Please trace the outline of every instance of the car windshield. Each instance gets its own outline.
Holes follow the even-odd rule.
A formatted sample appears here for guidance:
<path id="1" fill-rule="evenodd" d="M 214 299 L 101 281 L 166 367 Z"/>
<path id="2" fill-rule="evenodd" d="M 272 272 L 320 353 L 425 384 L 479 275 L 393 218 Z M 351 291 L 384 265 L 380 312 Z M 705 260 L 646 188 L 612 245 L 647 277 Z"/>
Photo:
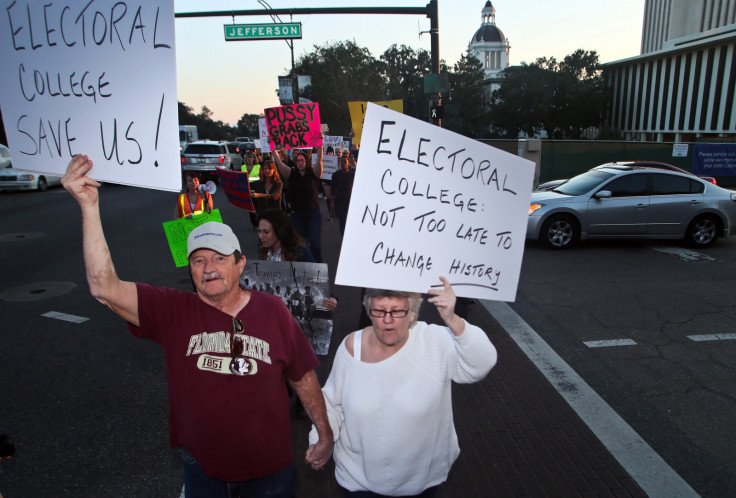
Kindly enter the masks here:
<path id="1" fill-rule="evenodd" d="M 598 170 L 591 170 L 574 177 L 552 190 L 562 194 L 575 196 L 584 194 L 602 182 L 614 176 L 614 173 Z"/>
<path id="2" fill-rule="evenodd" d="M 188 154 L 221 154 L 221 149 L 218 144 L 189 144 L 183 153 Z"/>

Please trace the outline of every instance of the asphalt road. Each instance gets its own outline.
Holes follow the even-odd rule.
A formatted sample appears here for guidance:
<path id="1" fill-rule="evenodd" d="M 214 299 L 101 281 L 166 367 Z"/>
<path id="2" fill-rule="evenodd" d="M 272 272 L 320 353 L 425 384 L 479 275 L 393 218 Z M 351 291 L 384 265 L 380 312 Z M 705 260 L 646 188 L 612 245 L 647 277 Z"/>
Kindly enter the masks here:
<path id="1" fill-rule="evenodd" d="M 168 447 L 166 387 L 163 356 L 155 343 L 130 338 L 122 321 L 89 295 L 83 269 L 79 207 L 64 190 L 52 189 L 43 193 L 0 193 L 0 257 L 5 264 L 0 287 L 0 308 L 3 324 L 0 328 L 0 431 L 10 434 L 18 449 L 17 457 L 0 466 L 0 491 L 8 498 L 48 496 L 98 497 L 102 496 L 177 497 L 182 488 L 179 454 Z M 535 244 L 527 245 L 515 310 L 702 496 L 732 496 L 736 491 L 736 449 L 734 445 L 736 402 L 736 340 L 727 340 L 736 323 L 736 241 L 735 237 L 699 253 L 684 252 L 678 243 L 592 242 L 564 252 L 549 251 Z M 105 184 L 101 191 L 103 224 L 118 273 L 123 278 L 188 289 L 188 271 L 175 268 L 160 224 L 172 216 L 175 194 Z M 233 226 L 247 256 L 255 257 L 256 240 L 246 212 L 229 205 L 220 191 L 214 197 L 225 221 Z M 585 342 L 628 338 L 634 345 L 591 348 Z M 86 319 L 78 323 L 42 315 L 53 311 Z M 694 341 L 687 336 L 720 334 L 720 341 Z"/>
<path id="2" fill-rule="evenodd" d="M 512 307 L 610 405 L 702 496 L 733 496 L 736 492 L 736 447 L 733 442 L 736 431 L 736 336 L 736 238 L 718 241 L 712 248 L 695 252 L 676 242 L 654 241 L 589 242 L 564 252 L 550 251 L 536 244 L 527 244 L 517 300 Z M 590 348 L 586 342 L 626 340 L 625 345 Z"/>

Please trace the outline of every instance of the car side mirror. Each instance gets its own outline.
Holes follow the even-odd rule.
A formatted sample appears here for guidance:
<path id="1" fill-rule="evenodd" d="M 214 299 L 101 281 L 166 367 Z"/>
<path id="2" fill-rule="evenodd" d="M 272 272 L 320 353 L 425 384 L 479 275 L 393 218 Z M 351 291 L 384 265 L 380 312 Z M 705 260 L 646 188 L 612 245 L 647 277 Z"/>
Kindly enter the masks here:
<path id="1" fill-rule="evenodd" d="M 603 190 L 602 191 L 598 191 L 594 196 L 594 198 L 598 199 L 611 198 L 612 194 L 611 191 Z"/>

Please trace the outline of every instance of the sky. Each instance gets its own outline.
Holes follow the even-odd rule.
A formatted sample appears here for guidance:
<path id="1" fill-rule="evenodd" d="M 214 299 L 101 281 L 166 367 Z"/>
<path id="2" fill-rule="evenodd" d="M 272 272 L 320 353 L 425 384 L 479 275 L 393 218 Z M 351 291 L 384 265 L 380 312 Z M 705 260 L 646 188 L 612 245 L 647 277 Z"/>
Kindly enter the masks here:
<path id="1" fill-rule="evenodd" d="M 213 119 L 235 125 L 243 114 L 261 114 L 264 108 L 278 106 L 277 77 L 288 74 L 291 67 L 291 52 L 285 40 L 257 41 L 224 41 L 224 25 L 233 23 L 232 16 L 203 18 L 179 18 L 175 19 L 178 99 L 198 113 L 206 105 L 213 113 Z M 645 0 L 621 0 L 614 2 L 599 0 L 569 0 L 558 2 L 546 0 L 491 0 L 496 12 L 496 25 L 510 42 L 510 64 L 530 63 L 541 57 L 554 57 L 559 60 L 579 49 L 597 51 L 601 63 L 639 56 Z M 312 51 L 313 46 L 348 40 L 368 49 L 376 59 L 394 43 L 430 51 L 430 36 L 419 32 L 429 30 L 429 18 L 417 15 L 329 15 L 280 16 L 283 22 L 302 22 L 303 39 L 294 41 L 294 60 Z M 438 0 L 440 55 L 451 67 L 466 52 L 470 39 L 482 24 L 481 12 L 487 0 Z M 395 7 L 425 7 L 430 0 L 265 0 L 271 8 L 388 6 Z M 175 13 L 266 9 L 258 0 L 174 0 Z M 235 17 L 235 24 L 272 23 L 271 18 L 266 15 Z"/>

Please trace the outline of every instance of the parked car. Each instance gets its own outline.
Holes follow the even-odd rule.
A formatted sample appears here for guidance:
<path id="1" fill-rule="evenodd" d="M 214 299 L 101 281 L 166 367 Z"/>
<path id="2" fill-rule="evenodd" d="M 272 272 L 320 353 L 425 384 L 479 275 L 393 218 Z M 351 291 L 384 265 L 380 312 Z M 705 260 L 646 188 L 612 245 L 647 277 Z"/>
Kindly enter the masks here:
<path id="1" fill-rule="evenodd" d="M 666 163 L 654 161 L 628 161 L 624 162 L 616 162 L 611 164 L 622 164 L 630 166 L 643 166 L 680 172 L 693 175 L 692 173 L 673 165 Z M 559 179 L 557 180 L 552 180 L 538 185 L 535 190 L 540 191 L 545 191 L 553 189 L 567 181 L 567 179 Z M 712 184 L 717 185 L 717 182 L 715 178 L 710 176 L 694 175 Z"/>
<path id="2" fill-rule="evenodd" d="M 193 171 L 197 172 L 204 176 L 216 178 L 216 167 L 240 171 L 242 164 L 242 157 L 228 146 L 228 142 L 199 141 L 188 144 L 181 156 L 182 168 L 182 172 Z"/>
<path id="3" fill-rule="evenodd" d="M 9 149 L 5 146 L 0 144 L 0 184 L 0 190 L 4 191 L 25 190 L 35 190 L 44 191 L 50 186 L 60 185 L 61 176 L 56 176 L 33 172 L 18 171 L 12 167 L 12 159 Z"/>
<path id="4" fill-rule="evenodd" d="M 736 234 L 736 192 L 719 187 L 689 173 L 649 166 L 633 165 L 625 163 L 608 163 L 594 168 L 571 179 L 548 191 L 532 192 L 526 238 L 532 240 L 538 240 L 553 249 L 566 249 L 579 240 L 602 238 L 683 239 L 700 248 L 708 247 L 719 237 L 725 237 Z"/>

